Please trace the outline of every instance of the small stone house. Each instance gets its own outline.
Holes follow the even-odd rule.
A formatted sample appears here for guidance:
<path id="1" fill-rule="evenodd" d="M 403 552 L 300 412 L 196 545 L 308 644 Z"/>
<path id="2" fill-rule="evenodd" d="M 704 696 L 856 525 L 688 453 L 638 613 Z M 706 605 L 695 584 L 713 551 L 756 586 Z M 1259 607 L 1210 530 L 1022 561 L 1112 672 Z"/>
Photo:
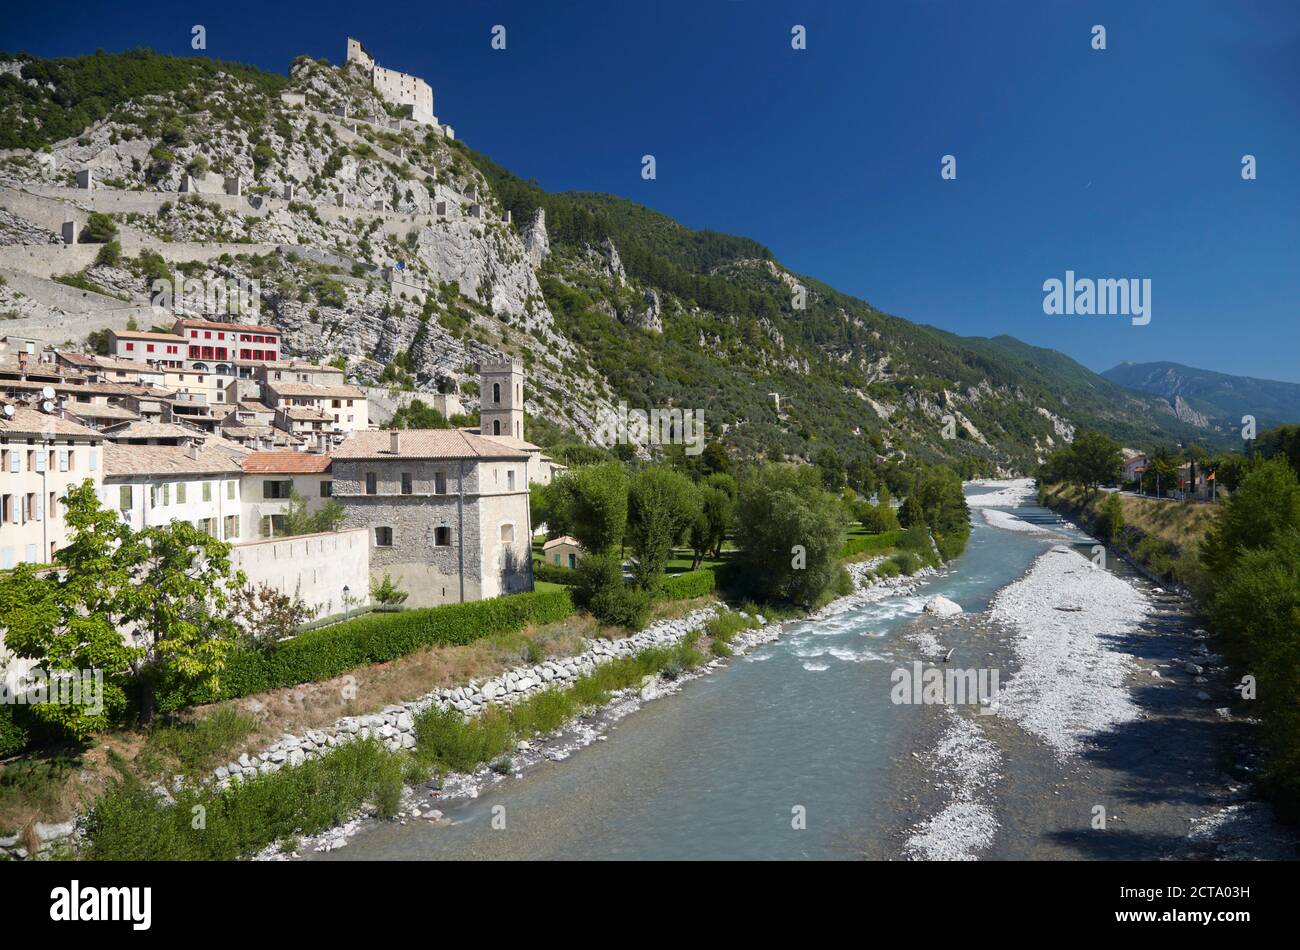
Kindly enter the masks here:
<path id="1" fill-rule="evenodd" d="M 568 536 L 561 536 L 548 541 L 543 545 L 544 561 L 549 565 L 571 569 L 576 567 L 582 552 L 581 547 L 575 538 Z"/>

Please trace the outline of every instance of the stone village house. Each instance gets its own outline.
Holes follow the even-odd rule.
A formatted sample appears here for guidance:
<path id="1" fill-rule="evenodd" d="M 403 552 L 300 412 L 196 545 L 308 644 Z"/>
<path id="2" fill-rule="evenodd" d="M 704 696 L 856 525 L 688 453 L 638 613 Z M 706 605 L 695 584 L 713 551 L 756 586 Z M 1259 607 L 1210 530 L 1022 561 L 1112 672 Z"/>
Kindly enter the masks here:
<path id="1" fill-rule="evenodd" d="M 533 589 L 530 549 L 529 453 L 459 430 L 354 431 L 332 454 L 332 491 L 348 513 L 347 525 L 371 530 L 371 575 L 378 581 L 388 573 L 396 585 L 409 593 L 408 606 L 419 607 L 489 598 Z"/>

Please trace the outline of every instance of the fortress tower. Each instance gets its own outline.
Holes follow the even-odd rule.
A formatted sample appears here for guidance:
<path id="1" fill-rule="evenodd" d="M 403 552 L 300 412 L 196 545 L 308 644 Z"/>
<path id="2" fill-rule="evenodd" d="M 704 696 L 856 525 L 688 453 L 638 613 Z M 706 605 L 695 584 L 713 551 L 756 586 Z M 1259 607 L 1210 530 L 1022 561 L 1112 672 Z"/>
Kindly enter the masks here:
<path id="1" fill-rule="evenodd" d="M 347 41 L 346 63 L 350 64 L 355 63 L 367 70 L 373 70 L 375 65 L 373 57 L 359 40 L 348 36 Z"/>
<path id="2" fill-rule="evenodd" d="M 348 36 L 346 47 L 346 63 L 359 65 L 370 74 L 372 86 L 379 95 L 386 100 L 406 107 L 412 120 L 425 125 L 438 125 L 433 113 L 433 99 L 432 88 L 421 78 L 378 66 L 373 56 L 360 41 Z"/>
<path id="3" fill-rule="evenodd" d="M 480 364 L 480 386 L 481 390 L 480 431 L 483 436 L 500 435 L 523 439 L 524 402 L 523 386 L 524 382 L 524 370 L 521 361 L 514 360 L 507 362 Z"/>

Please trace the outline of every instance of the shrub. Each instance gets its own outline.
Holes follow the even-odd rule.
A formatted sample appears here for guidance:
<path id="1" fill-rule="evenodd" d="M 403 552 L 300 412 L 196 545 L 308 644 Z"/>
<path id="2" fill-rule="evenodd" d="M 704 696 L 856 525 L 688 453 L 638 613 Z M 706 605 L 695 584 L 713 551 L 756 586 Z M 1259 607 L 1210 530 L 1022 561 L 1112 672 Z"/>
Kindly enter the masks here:
<path id="1" fill-rule="evenodd" d="M 157 698 L 159 711 L 172 711 L 192 705 L 326 679 L 362 665 L 390 661 L 424 647 L 439 645 L 463 645 L 493 634 L 518 630 L 528 625 L 554 623 L 569 615 L 574 607 L 567 591 L 544 591 L 396 613 L 376 613 L 332 626 L 306 632 L 264 653 L 238 648 L 228 654 L 217 691 L 187 686 L 171 678 L 159 684 Z"/>
<path id="2" fill-rule="evenodd" d="M 116 239 L 112 239 L 102 245 L 95 258 L 95 265 L 116 266 L 120 263 L 122 256 L 122 251 L 120 242 Z"/>
<path id="3" fill-rule="evenodd" d="M 468 719 L 454 707 L 440 708 L 434 705 L 415 718 L 416 757 L 420 761 L 458 772 L 471 772 L 481 763 L 502 755 L 511 745 L 511 724 L 507 714 L 496 708 L 490 709 L 477 719 Z"/>
<path id="4" fill-rule="evenodd" d="M 221 791 L 209 786 L 187 787 L 176 794 L 174 804 L 166 804 L 150 787 L 119 765 L 122 774 L 97 801 L 88 819 L 89 857 L 95 860 L 232 860 L 249 856 L 274 842 L 317 833 L 341 823 L 367 802 L 377 803 L 381 813 L 400 799 L 404 757 L 373 740 L 349 742 L 299 766 L 257 776 Z M 196 807 L 203 808 L 204 827 L 193 828 Z"/>
<path id="5" fill-rule="evenodd" d="M 117 237 L 118 233 L 117 225 L 109 215 L 101 212 L 92 212 L 88 217 L 86 226 L 82 230 L 80 234 L 81 243 L 107 243 Z"/>
<path id="6" fill-rule="evenodd" d="M 566 586 L 574 585 L 577 581 L 577 570 L 542 562 L 535 562 L 533 572 L 535 581 L 540 581 L 559 584 Z"/>
<path id="7" fill-rule="evenodd" d="M 1125 523 L 1121 499 L 1118 494 L 1113 493 L 1108 495 L 1101 506 L 1097 522 L 1097 532 L 1099 537 L 1108 543 L 1114 543 L 1122 530 Z"/>
<path id="8" fill-rule="evenodd" d="M 651 596 L 649 592 L 624 584 L 621 561 L 615 553 L 602 554 L 589 554 L 580 561 L 574 573 L 573 600 L 576 605 L 586 610 L 602 622 L 635 630 L 643 627 L 648 616 Z"/>
<path id="9" fill-rule="evenodd" d="M 20 707 L 12 704 L 2 704 L 0 708 L 0 758 L 15 754 L 23 750 L 28 744 L 30 740 L 29 730 L 21 719 Z"/>
<path id="10" fill-rule="evenodd" d="M 716 656 L 730 656 L 732 652 L 730 643 L 739 632 L 757 626 L 755 621 L 736 612 L 729 611 L 714 616 L 705 627 L 705 632 L 711 641 L 711 651 Z"/>
<path id="11" fill-rule="evenodd" d="M 889 563 L 893 563 L 903 575 L 910 576 L 920 570 L 923 565 L 920 557 L 915 551 L 905 551 L 893 555 Z"/>

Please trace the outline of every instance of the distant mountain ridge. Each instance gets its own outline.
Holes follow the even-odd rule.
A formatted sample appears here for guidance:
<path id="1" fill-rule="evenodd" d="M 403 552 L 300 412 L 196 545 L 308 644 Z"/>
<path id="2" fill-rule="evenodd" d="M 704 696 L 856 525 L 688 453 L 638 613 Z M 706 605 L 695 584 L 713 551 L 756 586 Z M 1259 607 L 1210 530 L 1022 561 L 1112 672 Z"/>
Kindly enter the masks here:
<path id="1" fill-rule="evenodd" d="M 1283 423 L 1300 422 L 1300 384 L 1220 373 L 1169 362 L 1138 363 L 1124 362 L 1101 374 L 1105 378 L 1133 392 L 1160 397 L 1168 401 L 1180 419 L 1191 424 L 1222 431 L 1240 427 L 1242 415 L 1253 415 L 1262 430 Z"/>

